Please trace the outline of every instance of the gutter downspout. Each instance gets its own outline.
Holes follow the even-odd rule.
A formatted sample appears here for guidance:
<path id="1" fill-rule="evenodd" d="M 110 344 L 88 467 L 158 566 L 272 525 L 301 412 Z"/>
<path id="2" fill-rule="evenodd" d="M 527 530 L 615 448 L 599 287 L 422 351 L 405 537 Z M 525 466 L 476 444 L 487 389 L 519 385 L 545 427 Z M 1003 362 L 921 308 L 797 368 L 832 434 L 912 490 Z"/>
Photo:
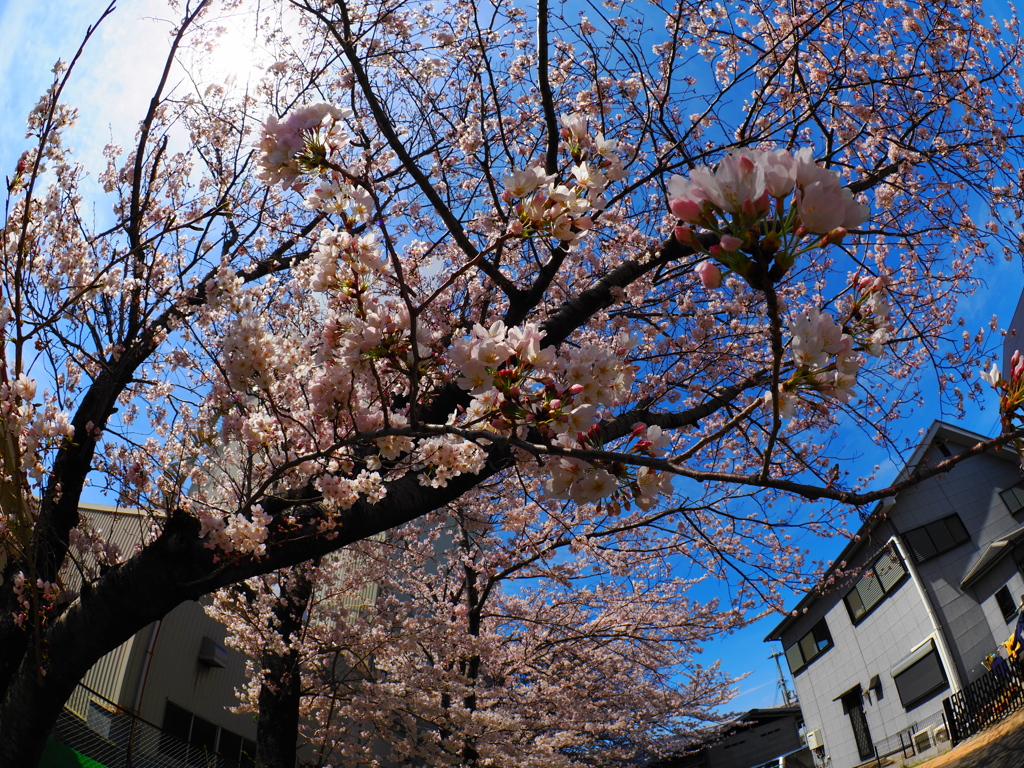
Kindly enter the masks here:
<path id="1" fill-rule="evenodd" d="M 136 685 L 132 712 L 135 716 L 139 716 L 144 693 L 154 653 L 155 647 L 162 625 L 162 620 L 157 619 L 149 639 L 143 663 L 143 669 Z"/>
<path id="2" fill-rule="evenodd" d="M 931 602 L 918 573 L 914 562 L 905 549 L 899 535 L 893 535 L 888 542 L 894 544 L 914 583 L 933 627 L 933 634 L 938 652 L 949 675 L 953 693 L 959 692 L 962 688 L 957 667 L 949 648 L 946 639 Z"/>

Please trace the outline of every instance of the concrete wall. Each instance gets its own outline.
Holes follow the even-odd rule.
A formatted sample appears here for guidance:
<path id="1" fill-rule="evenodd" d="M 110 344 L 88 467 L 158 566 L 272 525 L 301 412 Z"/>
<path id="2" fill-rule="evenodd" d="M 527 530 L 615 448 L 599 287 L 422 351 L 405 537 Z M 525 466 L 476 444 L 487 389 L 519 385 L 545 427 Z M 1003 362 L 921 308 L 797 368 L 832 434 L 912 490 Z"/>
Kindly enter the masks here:
<path id="1" fill-rule="evenodd" d="M 238 704 L 233 691 L 246 683 L 244 655 L 227 648 L 226 667 L 209 667 L 198 659 L 203 637 L 208 636 L 223 647 L 226 634 L 224 627 L 206 615 L 200 603 L 190 601 L 179 606 L 167 615 L 156 630 L 156 639 L 148 669 L 144 666 L 138 715 L 156 725 L 162 725 L 165 707 L 168 700 L 202 718 L 245 738 L 255 739 L 256 727 L 253 716 L 233 713 L 228 710 Z"/>

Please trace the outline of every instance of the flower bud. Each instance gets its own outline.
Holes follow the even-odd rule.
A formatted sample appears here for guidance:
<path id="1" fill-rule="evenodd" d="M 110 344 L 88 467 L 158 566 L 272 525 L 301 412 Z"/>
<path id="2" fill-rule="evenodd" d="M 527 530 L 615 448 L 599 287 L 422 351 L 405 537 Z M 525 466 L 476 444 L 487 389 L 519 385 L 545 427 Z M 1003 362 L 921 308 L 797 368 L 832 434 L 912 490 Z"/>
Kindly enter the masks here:
<path id="1" fill-rule="evenodd" d="M 737 252 L 744 242 L 741 239 L 731 235 L 723 235 L 720 239 L 720 244 L 723 251 L 730 252 Z"/>
<path id="2" fill-rule="evenodd" d="M 843 227 L 836 227 L 829 232 L 823 239 L 823 245 L 832 244 L 840 244 L 848 234 L 848 230 Z"/>
<path id="3" fill-rule="evenodd" d="M 669 202 L 670 211 L 679 220 L 690 223 L 698 223 L 702 217 L 702 209 L 700 203 L 688 200 L 674 199 Z"/>
<path id="4" fill-rule="evenodd" d="M 693 231 L 689 226 L 678 226 L 674 228 L 673 235 L 677 241 L 685 245 L 695 246 L 697 241 Z"/>
<path id="5" fill-rule="evenodd" d="M 706 289 L 716 289 L 720 287 L 722 282 L 722 273 L 719 267 L 709 260 L 704 260 L 695 265 L 694 270 L 700 280 L 701 284 Z"/>

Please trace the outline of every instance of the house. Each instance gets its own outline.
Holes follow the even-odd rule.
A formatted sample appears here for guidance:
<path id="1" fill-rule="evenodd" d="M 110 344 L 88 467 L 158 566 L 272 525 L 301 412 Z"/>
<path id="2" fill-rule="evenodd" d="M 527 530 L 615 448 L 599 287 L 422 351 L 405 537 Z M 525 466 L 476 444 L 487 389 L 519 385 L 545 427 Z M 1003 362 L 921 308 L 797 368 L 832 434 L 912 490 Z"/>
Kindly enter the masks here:
<path id="1" fill-rule="evenodd" d="M 889 752 L 908 756 L 924 747 L 949 745 L 942 700 L 988 672 L 985 659 L 1012 634 L 1019 598 L 1024 592 L 1024 486 L 1020 458 L 1009 448 L 975 456 L 879 504 L 826 574 L 818 589 L 808 593 L 765 639 L 782 643 L 803 712 L 808 742 L 822 766 L 849 768 Z M 984 438 L 945 423 L 935 422 L 903 471 L 937 463 Z"/>
<path id="2" fill-rule="evenodd" d="M 788 753 L 803 746 L 800 730 L 802 720 L 800 708 L 795 706 L 752 709 L 726 724 L 710 737 L 700 742 L 687 744 L 681 754 L 661 759 L 652 764 L 651 768 L 749 768 L 755 765 L 760 766 L 771 757 Z"/>
<path id="3" fill-rule="evenodd" d="M 90 669 L 68 702 L 52 736 L 59 745 L 51 744 L 42 764 L 46 768 L 69 765 L 68 747 L 104 765 L 159 766 L 163 768 L 190 768 L 194 767 L 241 768 L 254 765 L 256 726 L 253 716 L 231 712 L 238 703 L 234 690 L 247 684 L 245 655 L 225 646 L 226 628 L 205 613 L 202 604 L 192 601 L 182 604 L 122 644 Z M 144 538 L 150 528 L 151 518 L 140 512 L 101 505 L 82 504 L 81 513 L 93 528 L 101 530 L 126 551 Z M 62 574 L 73 588 L 76 574 Z"/>

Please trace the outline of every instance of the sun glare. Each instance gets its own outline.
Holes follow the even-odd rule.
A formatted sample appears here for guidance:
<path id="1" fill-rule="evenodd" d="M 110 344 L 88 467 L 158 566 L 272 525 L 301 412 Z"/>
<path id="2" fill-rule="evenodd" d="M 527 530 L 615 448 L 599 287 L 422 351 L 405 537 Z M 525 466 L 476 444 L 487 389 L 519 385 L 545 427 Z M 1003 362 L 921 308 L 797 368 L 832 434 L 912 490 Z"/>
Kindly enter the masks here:
<path id="1" fill-rule="evenodd" d="M 219 29 L 219 33 L 211 38 L 208 43 L 197 50 L 193 50 L 183 63 L 200 88 L 217 85 L 231 89 L 245 87 L 256 83 L 264 76 L 273 59 L 262 45 L 257 25 L 257 3 L 244 3 L 229 16 L 217 18 L 211 26 Z"/>

